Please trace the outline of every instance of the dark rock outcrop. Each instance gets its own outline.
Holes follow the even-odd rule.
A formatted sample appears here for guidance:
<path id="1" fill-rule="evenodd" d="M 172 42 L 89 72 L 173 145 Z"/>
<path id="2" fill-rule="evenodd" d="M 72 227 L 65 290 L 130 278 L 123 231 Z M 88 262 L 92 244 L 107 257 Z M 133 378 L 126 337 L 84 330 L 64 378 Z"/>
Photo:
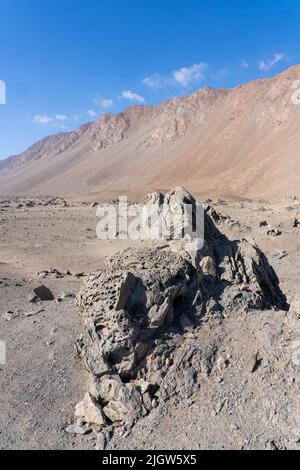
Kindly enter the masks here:
<path id="1" fill-rule="evenodd" d="M 201 327 L 202 319 L 210 315 L 221 321 L 223 315 L 235 314 L 253 309 L 287 309 L 286 300 L 280 289 L 276 274 L 259 248 L 245 240 L 230 241 L 217 229 L 207 211 L 205 215 L 205 241 L 201 250 L 189 252 L 183 250 L 179 240 L 177 252 L 166 249 L 153 249 L 127 250 L 107 259 L 107 268 L 88 276 L 78 296 L 78 306 L 85 325 L 83 332 L 77 343 L 77 349 L 87 368 L 94 378 L 94 396 L 102 406 L 105 416 L 111 421 L 133 421 L 138 417 L 148 413 L 159 400 L 164 400 L 180 389 L 186 398 L 198 388 L 195 378 L 199 370 L 208 375 L 212 367 L 216 351 L 214 347 L 207 350 L 203 346 L 186 340 L 185 330 Z M 162 202 L 175 198 L 177 202 L 195 204 L 195 200 L 181 187 L 164 196 L 155 194 L 152 199 Z M 146 204 L 152 198 L 147 197 Z"/>

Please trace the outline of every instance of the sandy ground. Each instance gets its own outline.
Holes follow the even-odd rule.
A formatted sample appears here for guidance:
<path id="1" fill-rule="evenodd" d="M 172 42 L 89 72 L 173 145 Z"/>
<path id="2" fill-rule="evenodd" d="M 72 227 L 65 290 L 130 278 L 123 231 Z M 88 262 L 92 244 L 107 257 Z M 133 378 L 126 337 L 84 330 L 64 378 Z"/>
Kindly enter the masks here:
<path id="1" fill-rule="evenodd" d="M 6 363 L 0 365 L 0 449 L 42 449 L 93 448 L 96 440 L 92 433 L 78 438 L 65 432 L 65 428 L 72 421 L 74 405 L 81 399 L 86 389 L 87 376 L 76 354 L 74 344 L 80 329 L 81 323 L 73 297 L 58 298 L 64 293 L 76 294 L 83 279 L 76 274 L 91 272 L 103 266 L 105 257 L 114 253 L 127 246 L 128 242 L 104 242 L 97 239 L 95 231 L 97 222 L 95 208 L 77 201 L 66 207 L 62 205 L 53 206 L 17 207 L 16 200 L 0 200 L 0 340 L 6 342 Z M 220 227 L 229 237 L 254 239 L 267 256 L 278 274 L 282 289 L 290 302 L 297 303 L 300 298 L 299 282 L 300 272 L 300 227 L 293 228 L 294 218 L 300 219 L 300 201 L 291 200 L 275 204 L 249 201 L 218 201 L 213 205 L 217 211 L 228 214 L 236 223 L 223 222 Z M 45 285 L 54 293 L 55 301 L 31 303 L 29 297 L 37 285 Z M 191 438 L 191 429 L 187 425 L 183 430 L 174 416 L 176 427 L 176 441 L 178 448 L 186 447 Z M 147 447 L 147 442 L 137 439 L 126 445 L 125 440 L 111 443 L 116 447 L 134 447 L 138 445 Z M 263 220 L 273 227 L 279 227 L 280 236 L 267 235 L 268 226 L 259 226 Z M 55 268 L 63 274 L 62 278 L 55 273 L 43 278 L 39 277 L 38 272 Z M 275 256 L 276 252 L 286 250 L 287 255 L 280 259 Z M 185 415 L 190 416 L 195 414 L 188 403 Z M 157 436 L 153 440 L 153 448 L 158 445 Z M 227 445 L 233 445 L 229 438 Z M 166 427 L 169 421 L 165 416 Z"/>

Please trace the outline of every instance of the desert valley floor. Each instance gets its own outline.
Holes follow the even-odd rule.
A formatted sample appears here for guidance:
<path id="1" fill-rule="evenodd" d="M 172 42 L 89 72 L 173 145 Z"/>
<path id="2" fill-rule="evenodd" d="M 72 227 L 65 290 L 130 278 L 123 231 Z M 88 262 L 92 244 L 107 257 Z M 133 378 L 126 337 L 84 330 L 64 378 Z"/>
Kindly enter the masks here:
<path id="1" fill-rule="evenodd" d="M 68 433 L 66 429 L 73 421 L 74 407 L 84 396 L 89 378 L 76 351 L 75 342 L 80 332 L 82 323 L 77 310 L 75 297 L 86 274 L 103 267 L 105 258 L 133 244 L 127 241 L 99 241 L 96 236 L 96 209 L 91 201 L 44 198 L 30 199 L 9 197 L 0 199 L 0 339 L 7 344 L 7 363 L 0 366 L 0 448 L 4 449 L 82 449 L 95 449 L 97 434 L 92 430 L 84 435 Z M 279 203 L 238 199 L 211 201 L 215 211 L 225 216 L 218 219 L 218 228 L 231 240 L 245 238 L 256 243 L 265 254 L 278 275 L 281 288 L 290 306 L 289 311 L 258 312 L 204 319 L 199 332 L 187 327 L 184 331 L 186 342 L 197 340 L 206 344 L 219 338 L 217 364 L 207 378 L 204 373 L 198 377 L 198 389 L 193 395 L 181 400 L 172 400 L 155 407 L 134 426 L 122 427 L 115 423 L 105 438 L 107 448 L 126 449 L 144 448 L 149 449 L 282 448 L 298 448 L 300 440 L 300 409 L 296 405 L 299 394 L 299 376 L 296 365 L 290 367 L 294 347 L 300 339 L 300 292 L 299 288 L 300 266 L 300 199 L 288 199 Z M 54 294 L 54 300 L 35 303 L 30 302 L 34 288 L 44 284 Z M 252 365 L 254 354 L 258 363 Z"/>

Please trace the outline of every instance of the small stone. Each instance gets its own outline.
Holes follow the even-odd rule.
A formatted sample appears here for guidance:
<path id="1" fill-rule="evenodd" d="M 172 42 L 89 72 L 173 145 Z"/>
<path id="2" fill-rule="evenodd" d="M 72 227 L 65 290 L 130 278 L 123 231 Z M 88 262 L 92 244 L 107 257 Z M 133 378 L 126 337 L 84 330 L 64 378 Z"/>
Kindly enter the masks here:
<path id="1" fill-rule="evenodd" d="M 25 313 L 26 318 L 27 317 L 31 317 L 39 314 L 40 313 L 44 312 L 44 310 L 42 309 L 40 309 L 36 311 L 33 311 Z"/>
<path id="2" fill-rule="evenodd" d="M 83 422 L 91 424 L 95 424 L 100 427 L 105 424 L 105 419 L 104 415 L 100 406 L 96 401 L 94 397 L 93 397 L 87 392 L 84 397 L 83 401 L 77 404 L 75 408 L 75 417 L 82 419 Z"/>
<path id="3" fill-rule="evenodd" d="M 47 287 L 42 285 L 34 289 L 34 292 L 38 299 L 42 301 L 50 301 L 54 300 L 54 297 L 52 293 Z"/>
<path id="4" fill-rule="evenodd" d="M 288 257 L 288 253 L 286 251 L 282 250 L 278 250 L 276 251 L 275 251 L 273 255 L 274 257 L 274 258 L 278 259 L 282 259 L 286 257 L 287 255 Z"/>
<path id="5" fill-rule="evenodd" d="M 234 423 L 233 422 L 230 426 L 230 428 L 232 431 L 236 431 L 239 430 L 239 426 Z"/>
<path id="6" fill-rule="evenodd" d="M 38 273 L 38 277 L 42 278 L 46 278 L 48 275 L 48 271 L 43 271 Z"/>
<path id="7" fill-rule="evenodd" d="M 153 399 L 151 403 L 153 409 L 154 408 L 158 406 L 158 402 L 157 398 L 153 398 Z"/>
<path id="8" fill-rule="evenodd" d="M 224 403 L 220 402 L 218 403 L 217 403 L 214 410 L 216 415 L 220 413 L 224 405 Z"/>
<path id="9" fill-rule="evenodd" d="M 55 274 L 57 278 L 58 277 L 63 277 L 63 275 L 57 268 L 53 268 L 53 266 L 50 270 L 51 275 L 52 274 Z"/>
<path id="10" fill-rule="evenodd" d="M 268 224 L 266 220 L 261 221 L 259 223 L 259 227 L 266 227 Z"/>
<path id="11" fill-rule="evenodd" d="M 278 450 L 278 448 L 274 441 L 269 440 L 266 444 L 265 449 L 268 450 Z"/>
<path id="12" fill-rule="evenodd" d="M 75 298 L 76 297 L 74 293 L 68 292 L 63 292 L 58 298 L 57 300 L 60 302 L 64 300 L 71 299 Z"/>
<path id="13" fill-rule="evenodd" d="M 73 425 L 71 425 L 66 428 L 66 432 L 72 434 L 84 435 L 90 432 L 91 432 L 91 428 L 82 426 L 77 424 Z"/>
<path id="14" fill-rule="evenodd" d="M 149 392 L 146 392 L 143 396 L 143 403 L 145 407 L 148 411 L 151 411 L 152 407 L 152 401 L 151 396 Z"/>
<path id="15" fill-rule="evenodd" d="M 251 355 L 246 364 L 246 371 L 253 373 L 256 369 L 258 363 L 257 356 L 257 352 L 255 352 L 255 353 Z"/>
<path id="16" fill-rule="evenodd" d="M 274 237 L 276 236 L 280 236 L 282 233 L 277 227 L 275 228 L 271 228 L 267 231 L 267 235 L 274 236 Z"/>
<path id="17" fill-rule="evenodd" d="M 107 439 L 106 435 L 102 432 L 97 434 L 96 443 L 96 450 L 105 450 L 107 445 Z"/>
<path id="18" fill-rule="evenodd" d="M 13 317 L 14 313 L 12 311 L 8 311 L 2 314 L 2 318 L 7 321 L 9 321 L 13 319 Z"/>

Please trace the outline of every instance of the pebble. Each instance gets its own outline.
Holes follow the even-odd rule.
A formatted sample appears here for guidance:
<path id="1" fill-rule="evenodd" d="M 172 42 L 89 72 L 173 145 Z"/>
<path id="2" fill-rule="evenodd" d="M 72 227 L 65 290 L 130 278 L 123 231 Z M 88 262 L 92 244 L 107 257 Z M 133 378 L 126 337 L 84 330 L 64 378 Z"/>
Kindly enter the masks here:
<path id="1" fill-rule="evenodd" d="M 107 445 L 107 439 L 106 435 L 102 432 L 98 434 L 97 433 L 96 444 L 96 450 L 105 450 L 105 449 Z"/>
<path id="2" fill-rule="evenodd" d="M 72 434 L 84 435 L 92 431 L 90 427 L 85 427 L 80 425 L 74 424 L 72 425 L 71 425 L 66 428 L 66 432 Z"/>
<path id="3" fill-rule="evenodd" d="M 2 318 L 7 321 L 9 321 L 13 319 L 14 312 L 10 311 L 8 311 L 2 314 Z"/>

